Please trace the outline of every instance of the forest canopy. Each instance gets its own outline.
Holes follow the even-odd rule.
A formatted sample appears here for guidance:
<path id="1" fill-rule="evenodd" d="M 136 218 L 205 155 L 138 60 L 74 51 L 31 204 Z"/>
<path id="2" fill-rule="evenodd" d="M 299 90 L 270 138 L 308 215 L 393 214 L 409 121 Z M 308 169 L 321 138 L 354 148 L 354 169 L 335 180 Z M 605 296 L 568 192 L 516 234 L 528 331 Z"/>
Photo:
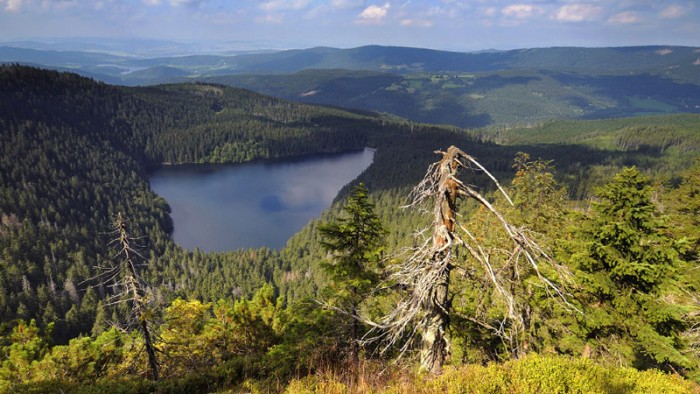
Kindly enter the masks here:
<path id="1" fill-rule="evenodd" d="M 492 266 L 513 274 L 501 283 L 488 280 L 489 271 L 464 252 L 455 252 L 460 268 L 452 270 L 450 300 L 452 310 L 446 332 L 451 344 L 444 364 L 455 366 L 522 359 L 524 363 L 560 365 L 563 355 L 590 369 L 618 366 L 660 370 L 698 382 L 700 336 L 697 332 L 700 240 L 697 203 L 700 187 L 700 115 L 681 115 L 595 121 L 554 121 L 534 127 L 470 130 L 413 123 L 384 115 L 300 104 L 218 85 L 181 84 L 139 88 L 114 87 L 71 74 L 7 64 L 0 67 L 0 343 L 0 391 L 75 391 L 80 387 L 121 384 L 146 392 L 148 361 L 142 338 L 127 325 L 134 303 L 109 301 L 121 290 L 97 278 L 97 270 L 117 254 L 109 231 L 120 213 L 130 236 L 138 240 L 136 270 L 150 303 L 139 320 L 148 319 L 154 330 L 162 388 L 190 384 L 200 392 L 205 384 L 223 388 L 244 384 L 245 380 L 282 382 L 331 366 L 343 369 L 350 359 L 379 364 L 398 357 L 398 348 L 382 352 L 379 343 L 359 340 L 372 327 L 355 324 L 341 308 L 375 319 L 387 313 L 412 283 L 384 283 L 388 270 L 403 261 L 401 251 L 421 241 L 412 235 L 431 223 L 431 218 L 414 209 L 402 209 L 409 191 L 439 157 L 434 152 L 458 145 L 493 174 L 512 198 L 511 206 L 480 173 L 466 166 L 459 175 L 460 182 L 476 191 L 571 275 L 555 287 L 566 291 L 568 305 L 552 301 L 531 270 L 513 269 L 498 224 L 474 203 L 463 202 L 455 213 L 466 228 L 477 227 L 487 230 L 478 240 Z M 169 205 L 149 188 L 148 169 L 163 163 L 234 163 L 258 159 L 352 150 L 367 146 L 377 149 L 374 162 L 355 183 L 345 188 L 332 208 L 291 238 L 283 250 L 251 249 L 220 253 L 183 250 L 173 242 Z M 354 234 L 352 214 L 358 207 L 372 219 L 368 249 L 346 249 L 342 240 Z M 519 309 L 509 312 L 499 286 L 508 288 Z M 409 347 L 401 359 L 410 364 L 417 356 L 417 347 Z M 340 308 L 329 308 L 318 302 L 324 294 Z M 338 384 L 359 384 L 351 373 Z M 691 382 L 671 379 L 657 384 L 683 385 Z M 343 281 L 347 270 L 353 270 L 351 281 Z M 598 368 L 576 357 L 589 357 Z M 371 274 L 354 270 L 371 266 Z"/>

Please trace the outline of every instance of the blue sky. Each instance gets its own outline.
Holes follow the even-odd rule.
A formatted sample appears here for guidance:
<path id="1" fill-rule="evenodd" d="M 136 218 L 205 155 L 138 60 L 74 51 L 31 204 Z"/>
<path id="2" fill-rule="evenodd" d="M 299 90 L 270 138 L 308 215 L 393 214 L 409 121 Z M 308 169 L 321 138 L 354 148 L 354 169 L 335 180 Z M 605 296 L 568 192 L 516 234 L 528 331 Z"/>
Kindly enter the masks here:
<path id="1" fill-rule="evenodd" d="M 302 48 L 320 45 L 346 48 L 369 44 L 396 45 L 454 50 L 503 49 L 558 46 L 578 46 L 677 45 L 700 46 L 700 0 L 483 0 L 406 0 L 367 1 L 359 0 L 268 0 L 264 1 L 176 0 L 0 0 L 0 41 L 86 37 L 129 39 L 134 38 L 198 42 L 263 42 L 281 48 Z"/>

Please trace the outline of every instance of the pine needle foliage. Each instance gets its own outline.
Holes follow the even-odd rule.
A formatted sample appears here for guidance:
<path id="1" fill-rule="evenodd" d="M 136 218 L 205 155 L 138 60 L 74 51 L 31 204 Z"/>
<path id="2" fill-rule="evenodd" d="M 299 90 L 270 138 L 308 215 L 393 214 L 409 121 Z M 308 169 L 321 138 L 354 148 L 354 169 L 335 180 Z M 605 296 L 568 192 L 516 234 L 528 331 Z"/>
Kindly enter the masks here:
<path id="1" fill-rule="evenodd" d="M 633 366 L 640 368 L 656 367 L 668 370 L 682 371 L 695 366 L 682 352 L 684 346 L 679 335 L 688 327 L 684 317 L 685 307 L 676 301 L 679 290 L 675 272 L 683 266 L 674 240 L 664 234 L 662 218 L 652 200 L 652 189 L 647 178 L 634 167 L 627 167 L 616 175 L 612 181 L 598 191 L 599 200 L 594 206 L 594 217 L 591 224 L 587 256 L 581 260 L 581 268 L 586 275 L 583 280 L 588 296 L 589 309 L 584 324 L 588 329 L 588 338 L 598 355 L 629 360 Z"/>
<path id="2" fill-rule="evenodd" d="M 370 201 L 367 188 L 361 183 L 353 189 L 343 210 L 343 216 L 319 227 L 322 247 L 330 254 L 330 261 L 322 264 L 322 268 L 329 278 L 329 283 L 323 292 L 330 305 L 344 311 L 350 321 L 345 323 L 348 327 L 350 344 L 350 358 L 355 364 L 358 359 L 360 331 L 361 327 L 357 318 L 362 303 L 379 281 L 382 246 L 385 230 L 374 210 L 374 204 Z"/>

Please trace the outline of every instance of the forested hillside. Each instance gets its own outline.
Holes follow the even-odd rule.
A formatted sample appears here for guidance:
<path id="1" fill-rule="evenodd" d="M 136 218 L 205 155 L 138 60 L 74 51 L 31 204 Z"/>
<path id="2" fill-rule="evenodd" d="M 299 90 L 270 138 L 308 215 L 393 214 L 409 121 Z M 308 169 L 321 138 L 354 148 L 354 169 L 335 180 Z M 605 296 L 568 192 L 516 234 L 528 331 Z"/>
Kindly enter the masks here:
<path id="1" fill-rule="evenodd" d="M 593 72 L 587 69 L 579 70 L 536 68 L 520 70 L 504 70 L 484 72 L 424 72 L 399 75 L 387 72 L 336 70 L 307 70 L 289 75 L 240 75 L 199 77 L 195 80 L 246 88 L 265 94 L 297 101 L 386 112 L 419 122 L 445 124 L 471 128 L 493 125 L 517 125 L 555 119 L 606 119 L 651 114 L 661 114 L 685 112 L 700 113 L 700 84 L 696 81 L 676 80 L 662 73 L 655 72 L 646 74 Z"/>
<path id="2" fill-rule="evenodd" d="M 400 139 L 410 146 L 418 145 L 424 129 L 434 130 L 436 139 L 423 155 L 425 161 L 453 131 L 443 129 L 390 124 L 378 117 L 291 103 L 240 90 L 210 85 L 175 85 L 138 89 L 119 88 L 97 83 L 76 75 L 15 66 L 2 67 L 2 188 L 3 265 L 2 319 L 6 321 L 16 318 L 36 318 L 41 326 L 56 321 L 55 336 L 62 341 L 91 329 L 97 302 L 105 297 L 108 289 L 93 286 L 94 267 L 110 257 L 109 247 L 111 222 L 119 211 L 128 218 L 135 233 L 145 237 L 147 250 L 154 258 L 173 253 L 178 254 L 162 266 L 151 264 L 148 279 L 160 283 L 170 283 L 171 292 L 220 294 L 211 289 L 188 282 L 187 275 L 198 276 L 209 269 L 201 266 L 185 268 L 187 259 L 168 237 L 172 227 L 167 203 L 149 189 L 147 167 L 161 163 L 240 162 L 255 159 L 352 150 L 388 142 L 378 135 Z M 380 187 L 410 184 L 417 176 L 401 167 L 386 172 L 392 181 Z M 260 254 L 253 265 L 244 258 L 227 256 L 223 261 L 235 261 L 261 269 L 260 264 L 274 264 Z M 195 264 L 216 264 L 217 259 L 209 255 L 204 261 L 194 256 Z M 255 283 L 272 280 L 271 275 L 261 275 Z M 392 160 L 381 153 L 377 161 Z"/>
<path id="3" fill-rule="evenodd" d="M 420 349 L 401 336 L 394 347 L 384 348 L 382 342 L 356 343 L 370 327 L 354 323 L 341 311 L 349 305 L 377 322 L 413 285 L 381 282 L 407 258 L 400 250 L 426 242 L 432 230 L 415 239 L 414 233 L 431 225 L 432 217 L 414 209 L 402 209 L 410 189 L 419 183 L 431 163 L 441 159 L 434 151 L 457 145 L 494 174 L 512 197 L 513 206 L 497 195 L 482 171 L 467 169 L 458 174 L 460 181 L 487 198 L 518 229 L 529 236 L 569 274 L 552 288 L 566 288 L 565 304 L 556 302 L 534 279 L 540 274 L 520 267 L 507 253 L 509 237 L 498 230 L 500 223 L 471 200 L 460 202 L 458 218 L 490 257 L 491 272 L 455 243 L 451 293 L 450 352 L 445 365 L 480 364 L 522 358 L 487 374 L 528 387 L 526 374 L 546 370 L 588 370 L 618 366 L 660 370 L 698 381 L 697 291 L 700 284 L 696 268 L 700 251 L 698 212 L 700 125 L 698 114 L 611 120 L 554 122 L 523 128 L 467 130 L 418 124 L 382 115 L 295 103 L 221 85 L 181 84 L 136 88 L 108 86 L 76 75 L 20 66 L 1 66 L 0 71 L 0 252 L 0 391 L 109 391 L 120 386 L 127 392 L 171 390 L 206 392 L 223 389 L 283 391 L 289 379 L 325 369 L 347 371 L 311 382 L 293 381 L 289 391 L 358 385 L 357 362 L 377 369 L 403 352 L 402 364 L 410 366 Z M 283 250 L 254 249 L 211 254 L 181 249 L 172 242 L 168 203 L 153 193 L 148 184 L 148 168 L 163 163 L 241 162 L 255 159 L 352 150 L 367 146 L 377 149 L 373 165 L 342 193 L 334 207 L 293 237 Z M 161 383 L 154 383 L 141 336 L 127 329 L 134 304 L 109 298 L 123 290 L 100 275 L 100 268 L 121 262 L 125 248 L 115 247 L 114 223 L 120 212 L 137 253 L 131 256 L 144 286 L 146 318 L 154 329 Z M 677 377 L 604 369 L 604 378 L 587 380 L 590 389 L 603 391 L 622 386 L 639 390 L 699 390 L 695 384 Z M 344 249 L 343 236 L 369 216 L 383 227 L 369 246 Z M 332 266 L 345 253 L 363 264 L 339 276 Z M 521 309 L 508 310 L 503 294 L 510 294 Z M 433 381 L 434 391 L 449 390 L 450 381 Z M 392 369 L 394 386 L 411 379 Z M 521 374 L 522 380 L 503 378 L 503 374 Z M 344 201 L 352 195 L 360 211 Z M 493 274 L 505 277 L 502 283 L 488 279 Z M 384 289 L 373 293 L 370 283 Z M 369 194 L 356 187 L 362 181 Z"/>
<path id="4" fill-rule="evenodd" d="M 699 48 L 671 46 L 652 46 L 609 48 L 541 48 L 463 53 L 399 47 L 366 46 L 357 48 L 341 49 L 324 47 L 231 56 L 214 55 L 161 58 L 145 58 L 86 52 L 64 52 L 6 47 L 0 47 L 0 62 L 17 62 L 71 71 L 112 84 L 135 85 L 197 81 L 246 88 L 263 94 L 301 102 L 388 113 L 420 123 L 447 124 L 459 127 L 514 126 L 554 119 L 603 119 L 655 114 L 700 113 Z"/>

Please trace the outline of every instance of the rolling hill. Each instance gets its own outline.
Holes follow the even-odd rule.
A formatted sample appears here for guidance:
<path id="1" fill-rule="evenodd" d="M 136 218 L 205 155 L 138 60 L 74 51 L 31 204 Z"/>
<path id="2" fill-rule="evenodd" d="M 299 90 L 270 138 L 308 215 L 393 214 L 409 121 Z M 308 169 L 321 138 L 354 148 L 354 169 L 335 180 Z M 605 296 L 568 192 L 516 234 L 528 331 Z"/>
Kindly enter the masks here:
<path id="1" fill-rule="evenodd" d="M 352 49 L 340 49 L 323 47 L 265 53 L 230 55 L 204 55 L 149 58 L 110 55 L 91 52 L 67 52 L 5 47 L 0 47 L 0 61 L 32 64 L 75 72 L 113 84 L 146 85 L 167 82 L 199 81 L 229 85 L 295 101 L 388 113 L 417 122 L 472 127 L 525 124 L 552 119 L 599 119 L 653 114 L 700 113 L 700 48 L 658 46 L 609 48 L 544 48 L 464 53 L 397 47 L 366 46 Z"/>
<path id="2" fill-rule="evenodd" d="M 514 70 L 480 73 L 420 73 L 401 75 L 368 71 L 322 70 L 307 70 L 287 75 L 235 75 L 216 77 L 196 78 L 202 81 L 246 88 L 266 94 L 303 102 L 385 112 L 419 122 L 437 124 L 449 124 L 461 127 L 482 127 L 492 125 L 517 125 L 553 119 L 600 119 L 651 114 L 682 113 L 700 113 L 700 84 L 682 83 L 657 75 L 592 75 L 560 71 L 534 70 Z"/>
<path id="3" fill-rule="evenodd" d="M 613 48 L 579 48 L 575 47 L 541 48 L 499 51 L 461 53 L 417 48 L 370 46 L 347 49 L 320 47 L 315 48 L 229 56 L 219 55 L 203 55 L 149 58 L 104 54 L 93 52 L 42 50 L 2 46 L 0 50 L 0 61 L 41 64 L 48 67 L 72 67 L 76 72 L 87 71 L 100 73 L 99 68 L 112 65 L 123 69 L 118 74 L 112 70 L 101 74 L 123 78 L 125 84 L 129 83 L 130 68 L 145 68 L 161 66 L 169 66 L 188 71 L 191 76 L 206 75 L 292 73 L 308 69 L 341 69 L 389 72 L 403 74 L 422 72 L 484 72 L 508 70 L 543 70 L 576 71 L 592 74 L 660 74 L 673 79 L 698 82 L 697 69 L 700 52 L 698 48 L 670 46 L 627 47 Z"/>

